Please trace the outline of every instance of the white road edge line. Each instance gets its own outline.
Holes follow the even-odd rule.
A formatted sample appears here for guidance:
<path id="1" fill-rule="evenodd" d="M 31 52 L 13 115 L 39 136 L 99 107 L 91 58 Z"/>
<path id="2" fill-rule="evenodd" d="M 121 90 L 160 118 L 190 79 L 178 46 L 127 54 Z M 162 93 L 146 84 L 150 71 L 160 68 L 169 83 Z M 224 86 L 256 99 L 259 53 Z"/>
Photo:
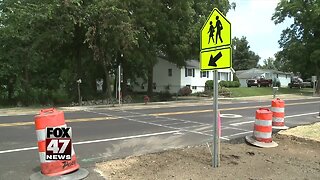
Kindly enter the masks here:
<path id="1" fill-rule="evenodd" d="M 310 112 L 312 113 L 297 114 L 295 115 L 285 116 L 285 118 L 290 118 L 304 116 L 317 114 L 320 112 Z M 247 121 L 243 122 L 229 124 L 232 126 L 237 126 L 245 124 L 254 123 L 254 121 Z"/>
<path id="2" fill-rule="evenodd" d="M 256 121 L 244 121 L 246 122 L 233 123 L 229 125 L 234 126 L 238 126 L 243 124 L 247 124 L 255 122 Z"/>
<path id="3" fill-rule="evenodd" d="M 285 116 L 285 118 L 289 118 L 296 117 L 310 115 L 317 114 L 320 112 L 312 112 L 312 113 L 298 114 L 297 115 Z"/>
<path id="4" fill-rule="evenodd" d="M 160 135 L 173 134 L 178 132 L 180 131 L 167 131 L 163 132 L 155 133 L 146 134 L 131 136 L 121 137 L 115 138 L 103 139 L 97 140 L 85 141 L 72 143 L 75 145 L 89 144 L 94 143 L 105 142 L 121 140 L 125 140 L 129 139 L 145 137 L 156 136 Z M 23 151 L 34 150 L 38 148 L 39 147 L 31 147 L 27 148 L 23 148 L 8 150 L 0 151 L 0 154 L 3 154 L 15 152 L 19 152 Z"/>

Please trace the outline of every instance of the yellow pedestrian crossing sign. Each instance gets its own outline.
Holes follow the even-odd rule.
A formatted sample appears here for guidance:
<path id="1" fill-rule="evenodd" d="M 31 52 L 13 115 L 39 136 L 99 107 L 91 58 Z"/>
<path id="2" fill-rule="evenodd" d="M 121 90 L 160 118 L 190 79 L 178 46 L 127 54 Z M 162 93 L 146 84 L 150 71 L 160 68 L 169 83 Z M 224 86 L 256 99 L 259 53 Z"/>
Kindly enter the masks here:
<path id="1" fill-rule="evenodd" d="M 214 8 L 203 26 L 200 33 L 200 66 L 201 70 L 205 70 L 224 69 L 232 67 L 232 61 L 231 38 L 231 24 L 221 12 L 216 8 Z"/>
<path id="2" fill-rule="evenodd" d="M 202 51 L 200 54 L 200 62 L 201 70 L 205 70 L 222 69 L 230 68 L 232 64 L 232 60 L 231 55 L 232 57 L 232 51 L 230 46 L 227 46 L 227 47 L 216 49 L 213 51 Z"/>
<path id="3" fill-rule="evenodd" d="M 211 13 L 210 13 L 209 17 L 201 29 L 200 37 L 201 43 L 200 41 L 201 50 L 207 50 L 205 49 L 215 48 L 223 46 L 230 45 L 231 43 L 231 24 L 221 12 L 216 8 L 215 7 Z"/>

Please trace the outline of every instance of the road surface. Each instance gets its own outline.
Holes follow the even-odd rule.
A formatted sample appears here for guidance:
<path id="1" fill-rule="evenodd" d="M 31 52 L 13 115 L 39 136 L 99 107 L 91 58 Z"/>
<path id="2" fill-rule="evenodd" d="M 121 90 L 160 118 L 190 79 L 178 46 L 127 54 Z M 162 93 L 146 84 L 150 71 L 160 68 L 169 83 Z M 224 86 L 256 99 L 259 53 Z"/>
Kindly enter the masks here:
<path id="1" fill-rule="evenodd" d="M 135 106 L 116 108 L 85 108 L 84 110 L 71 112 L 65 112 L 65 116 L 67 124 L 72 127 L 74 148 L 80 165 L 84 168 L 88 169 L 91 173 L 88 179 L 102 179 L 97 172 L 93 170 L 96 162 L 134 155 L 147 153 L 209 142 L 213 140 L 212 131 L 213 116 L 212 109 L 212 103 L 208 102 L 196 103 L 182 104 L 176 103 L 154 106 Z M 0 116 L 0 179 L 12 180 L 19 179 L 28 179 L 31 174 L 40 170 L 40 165 L 36 143 L 36 136 L 33 122 L 34 114 L 30 115 L 24 115 Z M 260 107 L 270 107 L 271 100 L 266 101 L 232 101 L 220 102 L 219 107 L 222 117 L 222 132 L 221 141 L 228 141 L 237 138 L 243 137 L 252 133 L 255 116 L 255 111 Z M 319 113 L 320 98 L 308 98 L 310 99 L 287 100 L 285 109 L 286 115 L 285 121 L 287 126 L 292 127 L 303 124 L 309 124 L 320 120 L 315 118 Z"/>

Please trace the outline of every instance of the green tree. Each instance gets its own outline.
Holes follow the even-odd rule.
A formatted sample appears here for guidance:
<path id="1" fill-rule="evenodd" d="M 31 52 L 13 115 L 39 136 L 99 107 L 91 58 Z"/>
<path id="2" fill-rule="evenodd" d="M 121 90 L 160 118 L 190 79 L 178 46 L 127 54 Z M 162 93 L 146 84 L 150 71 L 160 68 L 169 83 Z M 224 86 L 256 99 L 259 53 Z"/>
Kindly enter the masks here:
<path id="1" fill-rule="evenodd" d="M 257 67 L 260 57 L 252 51 L 250 49 L 249 43 L 246 38 L 244 36 L 240 38 L 242 39 L 236 38 L 238 37 L 233 38 L 232 42 L 233 54 L 233 68 L 236 70 L 244 70 L 253 68 Z"/>
<path id="2" fill-rule="evenodd" d="M 281 38 L 279 41 L 280 46 L 282 50 L 276 54 L 276 61 L 281 65 L 281 69 L 284 69 L 295 72 L 300 72 L 302 76 L 309 77 L 312 75 L 317 75 L 319 83 L 320 77 L 320 51 L 319 47 L 320 41 L 320 5 L 319 7 L 320 1 L 318 0 L 302 0 L 288 1 L 282 0 L 277 6 L 273 15 L 272 20 L 277 24 L 282 23 L 287 18 L 293 18 L 293 24 L 282 32 Z M 320 94 L 320 82 L 316 89 L 317 94 Z"/>
<path id="3" fill-rule="evenodd" d="M 275 59 L 270 57 L 268 58 L 263 60 L 263 64 L 261 67 L 259 64 L 259 68 L 265 69 L 278 70 L 279 66 L 275 60 Z"/>

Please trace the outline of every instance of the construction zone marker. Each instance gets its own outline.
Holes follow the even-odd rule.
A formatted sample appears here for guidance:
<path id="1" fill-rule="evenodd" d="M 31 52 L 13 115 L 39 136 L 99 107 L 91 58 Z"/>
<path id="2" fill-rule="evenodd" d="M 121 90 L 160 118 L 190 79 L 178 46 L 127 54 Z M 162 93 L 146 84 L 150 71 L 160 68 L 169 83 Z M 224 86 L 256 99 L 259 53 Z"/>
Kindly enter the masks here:
<path id="1" fill-rule="evenodd" d="M 38 143 L 38 150 L 39 152 L 41 172 L 35 173 L 30 176 L 30 180 L 37 180 L 41 179 L 43 180 L 55 178 L 67 180 L 77 180 L 82 179 L 88 176 L 89 172 L 85 169 L 81 168 L 77 161 L 76 155 L 72 145 L 71 137 L 72 135 L 71 131 L 71 127 L 69 127 L 65 124 L 64 113 L 53 108 L 41 110 L 39 114 L 35 116 L 35 125 Z"/>
<path id="2" fill-rule="evenodd" d="M 259 147 L 263 147 L 267 148 L 279 146 L 278 145 L 276 142 L 272 141 L 272 112 L 267 108 L 258 108 L 260 109 L 256 110 L 256 118 L 254 124 L 254 126 L 253 135 L 247 136 L 245 138 L 247 142 L 251 144 Z"/>
<path id="3" fill-rule="evenodd" d="M 286 126 L 285 125 L 285 102 L 282 100 L 278 98 L 272 100 L 271 110 L 273 114 L 272 123 L 272 128 L 275 129 L 280 129 L 282 130 L 290 128 Z"/>

